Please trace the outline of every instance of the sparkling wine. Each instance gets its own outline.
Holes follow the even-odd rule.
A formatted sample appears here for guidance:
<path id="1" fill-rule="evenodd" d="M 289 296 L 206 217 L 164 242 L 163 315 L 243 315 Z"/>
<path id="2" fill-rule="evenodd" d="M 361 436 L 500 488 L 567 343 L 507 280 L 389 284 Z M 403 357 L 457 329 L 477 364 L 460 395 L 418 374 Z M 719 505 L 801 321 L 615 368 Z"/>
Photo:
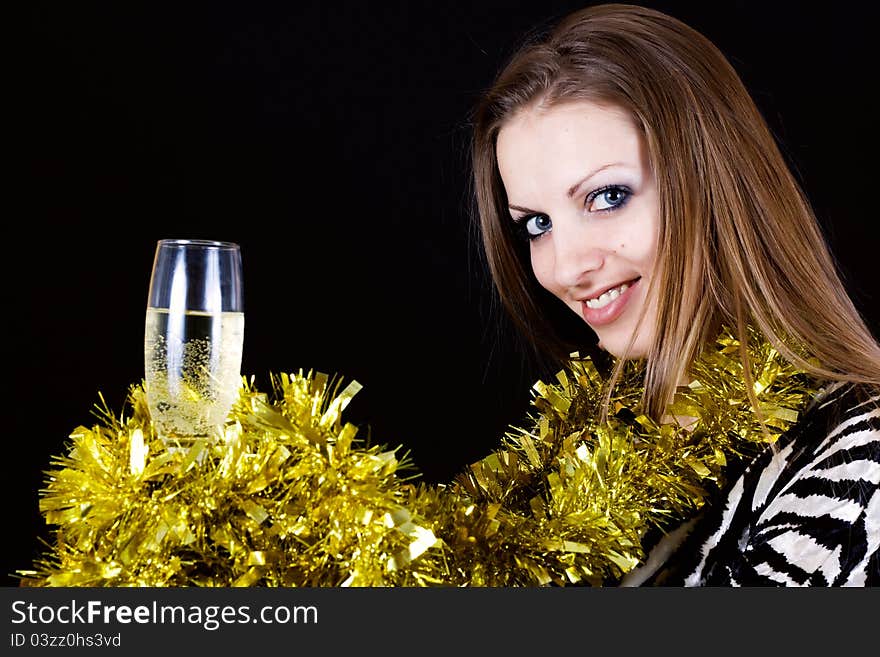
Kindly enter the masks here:
<path id="1" fill-rule="evenodd" d="M 207 313 L 203 312 L 169 313 L 168 309 L 147 307 L 145 330 L 145 379 L 148 405 L 154 425 L 161 436 L 184 441 L 194 437 L 208 436 L 223 424 L 239 392 L 241 384 L 240 370 L 243 344 L 244 314 L 240 312 Z"/>

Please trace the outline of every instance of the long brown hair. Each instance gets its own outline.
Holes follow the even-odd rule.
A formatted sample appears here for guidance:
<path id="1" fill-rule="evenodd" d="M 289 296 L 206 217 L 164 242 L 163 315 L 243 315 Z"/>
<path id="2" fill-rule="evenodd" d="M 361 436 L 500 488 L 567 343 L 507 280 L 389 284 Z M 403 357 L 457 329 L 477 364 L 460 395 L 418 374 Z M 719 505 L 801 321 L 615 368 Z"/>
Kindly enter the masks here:
<path id="1" fill-rule="evenodd" d="M 658 294 L 657 317 L 641 319 L 655 322 L 654 338 L 647 354 L 643 410 L 658 419 L 694 358 L 724 323 L 736 329 L 746 372 L 751 371 L 746 355 L 747 325 L 754 325 L 794 366 L 823 380 L 880 384 L 880 347 L 847 293 L 808 199 L 791 173 L 767 125 L 736 71 L 717 47 L 704 36 L 674 17 L 639 5 L 607 4 L 589 7 L 566 16 L 547 36 L 525 43 L 502 70 L 475 109 L 472 153 L 476 207 L 485 256 L 496 289 L 505 307 L 525 335 L 543 351 L 564 358 L 573 346 L 562 337 L 548 314 L 547 299 L 531 271 L 527 251 L 513 231 L 495 152 L 498 131 L 518 112 L 539 102 L 542 107 L 582 100 L 619 107 L 629 112 L 645 139 L 658 190 L 660 232 L 652 290 L 676 290 L 674 295 Z M 620 376 L 621 359 L 611 380 Z"/>

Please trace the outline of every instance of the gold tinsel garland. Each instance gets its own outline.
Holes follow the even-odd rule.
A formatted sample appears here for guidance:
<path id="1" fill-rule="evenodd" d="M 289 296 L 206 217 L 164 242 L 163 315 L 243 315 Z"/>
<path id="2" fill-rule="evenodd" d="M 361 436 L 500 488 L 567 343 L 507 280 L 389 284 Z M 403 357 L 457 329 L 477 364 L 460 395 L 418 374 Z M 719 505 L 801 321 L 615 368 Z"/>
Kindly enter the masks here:
<path id="1" fill-rule="evenodd" d="M 644 560 L 643 540 L 649 530 L 672 528 L 705 504 L 711 489 L 722 486 L 726 460 L 751 455 L 788 429 L 818 390 L 810 380 L 786 363 L 773 347 L 752 330 L 748 350 L 762 421 L 749 404 L 737 341 L 728 329 L 692 366 L 690 386 L 680 387 L 663 426 L 632 412 L 640 398 L 640 364 L 630 361 L 613 393 L 608 421 L 599 423 L 599 410 L 607 386 L 592 360 L 574 357 L 553 385 L 540 382 L 533 389 L 534 414 L 504 435 L 500 448 L 445 485 L 420 484 L 414 465 L 394 451 L 356 439 L 357 428 L 341 420 L 342 411 L 360 387 L 355 381 L 339 392 L 339 381 L 313 373 L 271 377 L 272 397 L 246 382 L 220 439 L 169 450 L 151 425 L 142 387 L 133 385 L 128 398 L 131 415 L 117 418 L 105 408 L 99 425 L 74 430 L 67 455 L 54 458 L 39 505 L 48 523 L 57 527 L 47 554 L 21 576 L 31 586 L 521 586 L 613 583 Z M 675 420 L 683 416 L 697 421 L 686 429 Z"/>

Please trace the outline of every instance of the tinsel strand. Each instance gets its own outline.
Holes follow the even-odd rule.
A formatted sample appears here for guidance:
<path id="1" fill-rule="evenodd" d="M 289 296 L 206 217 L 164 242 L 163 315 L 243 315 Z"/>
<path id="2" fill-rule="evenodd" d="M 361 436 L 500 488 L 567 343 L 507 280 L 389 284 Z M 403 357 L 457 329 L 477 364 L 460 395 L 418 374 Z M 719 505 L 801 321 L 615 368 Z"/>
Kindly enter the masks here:
<path id="1" fill-rule="evenodd" d="M 117 417 L 103 408 L 98 425 L 73 430 L 67 454 L 53 459 L 39 509 L 55 528 L 53 544 L 32 569 L 19 571 L 24 584 L 38 586 L 474 586 L 607 585 L 644 561 L 643 541 L 648 531 L 670 529 L 704 506 L 712 489 L 721 488 L 728 459 L 748 457 L 778 438 L 797 418 L 819 387 L 788 364 L 757 332 L 751 332 L 748 349 L 759 413 L 750 407 L 736 338 L 727 330 L 691 367 L 691 384 L 680 387 L 662 425 L 633 411 L 641 394 L 639 362 L 626 362 L 623 379 L 612 392 L 609 418 L 599 421 L 606 383 L 590 358 L 574 358 L 551 385 L 540 381 L 533 387 L 532 414 L 504 435 L 499 448 L 446 484 L 430 485 L 420 482 L 414 465 L 394 449 L 362 442 L 354 426 L 342 421 L 342 411 L 361 386 L 315 373 L 273 376 L 271 396 L 246 381 L 221 435 L 214 441 L 198 441 L 184 449 L 172 449 L 157 437 L 150 421 L 142 386 L 132 386 L 128 399 L 131 415 Z"/>

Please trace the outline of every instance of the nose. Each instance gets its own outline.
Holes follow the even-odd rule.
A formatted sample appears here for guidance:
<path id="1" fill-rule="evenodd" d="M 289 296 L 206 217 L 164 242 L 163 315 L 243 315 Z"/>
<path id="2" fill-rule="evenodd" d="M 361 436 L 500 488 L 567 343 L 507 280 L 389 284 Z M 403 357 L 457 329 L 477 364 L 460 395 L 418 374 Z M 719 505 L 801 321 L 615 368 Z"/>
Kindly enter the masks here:
<path id="1" fill-rule="evenodd" d="M 601 268 L 608 252 L 598 235 L 583 224 L 583 219 L 567 222 L 554 222 L 552 233 L 553 263 L 553 275 L 556 285 L 564 289 L 585 285 L 591 273 Z"/>

